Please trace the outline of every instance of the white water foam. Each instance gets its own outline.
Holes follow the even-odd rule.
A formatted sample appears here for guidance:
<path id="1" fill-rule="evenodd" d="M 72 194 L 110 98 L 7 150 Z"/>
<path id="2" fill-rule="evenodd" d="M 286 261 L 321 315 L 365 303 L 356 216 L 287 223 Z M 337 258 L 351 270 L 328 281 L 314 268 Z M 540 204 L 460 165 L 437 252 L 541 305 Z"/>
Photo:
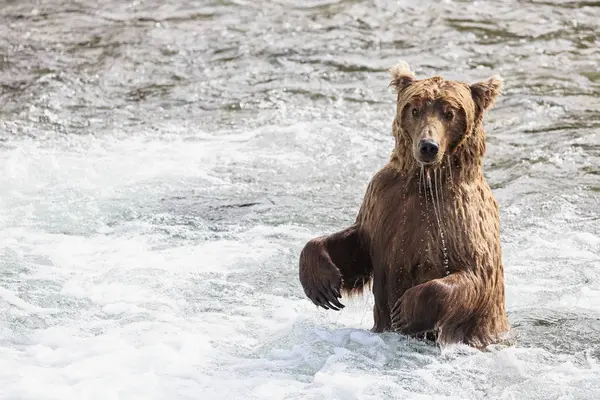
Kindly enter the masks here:
<path id="1" fill-rule="evenodd" d="M 0 398 L 7 399 L 419 399 L 514 399 L 589 398 L 600 389 L 600 372 L 594 337 L 599 332 L 595 317 L 600 309 L 599 238 L 594 232 L 568 230 L 566 225 L 538 224 L 504 232 L 508 311 L 520 337 L 517 345 L 480 352 L 458 345 L 443 350 L 399 335 L 370 333 L 372 296 L 342 301 L 348 306 L 339 313 L 318 310 L 304 297 L 297 278 L 297 254 L 307 239 L 322 233 L 322 228 L 311 226 L 302 215 L 318 212 L 303 195 L 306 188 L 301 186 L 312 158 L 301 152 L 285 158 L 286 144 L 260 151 L 269 133 L 262 130 L 224 142 L 208 136 L 123 138 L 74 138 L 43 142 L 17 140 L 0 152 L 0 234 Z M 298 205 L 272 193 L 273 203 L 253 211 L 252 207 L 227 208 L 238 200 L 253 201 L 266 190 L 275 191 L 287 181 L 296 193 Z M 355 183 L 340 188 L 348 206 L 362 193 Z M 506 215 L 509 225 L 524 216 L 517 201 Z M 326 193 L 315 202 L 317 209 L 335 210 L 336 200 L 325 203 Z M 547 218 L 568 217 L 563 208 Z M 266 179 L 281 177 L 265 189 Z M 343 226 L 336 218 L 330 225 Z M 332 170 L 340 167 L 330 160 Z"/>

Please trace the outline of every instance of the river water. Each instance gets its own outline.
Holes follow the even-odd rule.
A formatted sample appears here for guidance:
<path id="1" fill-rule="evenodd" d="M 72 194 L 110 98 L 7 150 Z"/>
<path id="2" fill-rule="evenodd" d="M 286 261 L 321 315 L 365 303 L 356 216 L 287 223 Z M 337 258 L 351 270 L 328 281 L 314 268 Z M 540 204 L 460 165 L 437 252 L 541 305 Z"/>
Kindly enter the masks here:
<path id="1" fill-rule="evenodd" d="M 595 1 L 390 1 L 374 0 L 180 1 L 2 0 L 0 12 L 0 399 L 23 399 L 597 399 L 600 388 L 600 4 Z M 372 295 L 348 301 L 342 313 L 319 310 L 304 296 L 297 277 L 298 252 L 309 238 L 343 228 L 353 221 L 369 179 L 387 160 L 393 145 L 391 130 L 395 101 L 386 70 L 403 59 L 422 77 L 434 75 L 474 82 L 498 73 L 505 78 L 505 92 L 484 122 L 489 141 L 484 170 L 500 203 L 508 311 L 517 343 L 480 352 L 459 346 L 441 349 L 393 334 L 372 334 Z"/>

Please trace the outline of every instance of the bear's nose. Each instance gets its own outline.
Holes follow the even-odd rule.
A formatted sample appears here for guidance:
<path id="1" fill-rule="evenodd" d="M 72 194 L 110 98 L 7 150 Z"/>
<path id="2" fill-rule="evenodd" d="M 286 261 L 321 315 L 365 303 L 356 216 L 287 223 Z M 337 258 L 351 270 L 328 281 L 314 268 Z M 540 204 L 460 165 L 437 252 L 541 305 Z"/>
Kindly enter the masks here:
<path id="1" fill-rule="evenodd" d="M 432 160 L 437 154 L 439 150 L 439 146 L 435 140 L 429 139 L 422 139 L 419 143 L 419 150 L 421 155 L 423 159 L 428 160 Z"/>

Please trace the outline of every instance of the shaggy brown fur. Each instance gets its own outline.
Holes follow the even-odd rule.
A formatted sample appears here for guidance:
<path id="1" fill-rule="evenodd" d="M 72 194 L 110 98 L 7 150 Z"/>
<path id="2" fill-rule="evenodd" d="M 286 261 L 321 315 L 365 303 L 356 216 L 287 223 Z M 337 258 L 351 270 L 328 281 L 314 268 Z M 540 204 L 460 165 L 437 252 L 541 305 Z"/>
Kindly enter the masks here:
<path id="1" fill-rule="evenodd" d="M 471 85 L 438 77 L 418 80 L 404 62 L 391 69 L 391 85 L 397 90 L 397 112 L 393 124 L 395 146 L 388 163 L 371 179 L 354 225 L 342 231 L 310 240 L 300 254 L 299 277 L 307 297 L 318 306 L 338 310 L 344 307 L 339 301 L 342 293 L 360 292 L 371 280 L 375 302 L 373 332 L 380 332 L 392 330 L 406 334 L 434 336 L 441 344 L 464 343 L 480 348 L 497 341 L 509 328 L 506 312 L 498 205 L 482 173 L 482 161 L 485 151 L 485 136 L 482 124 L 484 111 L 490 109 L 503 84 L 497 76 Z M 435 144 L 437 153 L 424 151 L 422 145 L 426 142 Z"/>

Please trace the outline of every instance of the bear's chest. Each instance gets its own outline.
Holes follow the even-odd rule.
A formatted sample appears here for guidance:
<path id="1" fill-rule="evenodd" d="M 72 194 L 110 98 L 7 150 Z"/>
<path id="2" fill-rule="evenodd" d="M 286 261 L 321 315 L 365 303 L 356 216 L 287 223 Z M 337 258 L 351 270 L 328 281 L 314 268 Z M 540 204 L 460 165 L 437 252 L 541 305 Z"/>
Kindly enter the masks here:
<path id="1" fill-rule="evenodd" d="M 459 252 L 457 243 L 464 240 L 461 225 L 452 200 L 447 198 L 447 193 L 424 192 L 426 190 L 406 191 L 401 187 L 393 186 L 387 190 L 381 191 L 372 203 L 367 220 L 366 230 L 369 234 L 370 249 L 374 264 L 417 282 L 443 277 L 449 271 L 451 259 L 456 261 Z"/>

